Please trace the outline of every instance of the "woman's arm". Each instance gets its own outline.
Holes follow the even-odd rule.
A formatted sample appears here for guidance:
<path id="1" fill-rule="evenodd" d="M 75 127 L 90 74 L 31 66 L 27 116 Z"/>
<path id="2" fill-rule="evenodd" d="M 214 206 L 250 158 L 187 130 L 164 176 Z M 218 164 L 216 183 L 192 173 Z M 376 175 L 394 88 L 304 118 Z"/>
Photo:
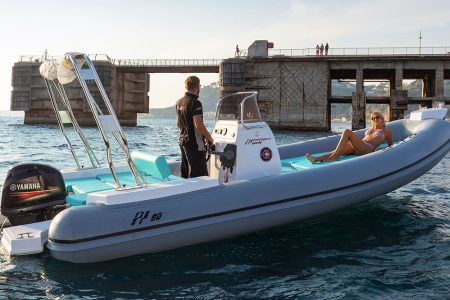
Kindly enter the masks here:
<path id="1" fill-rule="evenodd" d="M 393 142 L 392 141 L 392 130 L 391 128 L 387 128 L 385 129 L 386 137 L 387 141 L 389 146 L 392 146 Z"/>

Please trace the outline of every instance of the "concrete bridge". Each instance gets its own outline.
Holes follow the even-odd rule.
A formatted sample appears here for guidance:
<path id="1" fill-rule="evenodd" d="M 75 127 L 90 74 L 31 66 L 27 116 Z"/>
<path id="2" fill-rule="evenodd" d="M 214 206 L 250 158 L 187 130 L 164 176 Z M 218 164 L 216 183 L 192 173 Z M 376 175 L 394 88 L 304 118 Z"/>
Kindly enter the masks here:
<path id="1" fill-rule="evenodd" d="M 91 54 L 90 57 L 94 63 L 100 78 L 122 125 L 131 126 L 137 126 L 137 113 L 149 113 L 149 98 L 150 80 L 149 73 L 218 73 L 220 60 L 216 59 L 112 59 L 104 54 Z M 25 111 L 24 124 L 56 123 L 53 110 L 44 81 L 39 72 L 39 66 L 44 60 L 58 57 L 30 56 L 20 56 L 19 61 L 14 64 L 12 72 L 12 78 L 11 111 Z M 84 95 L 77 82 L 73 82 L 68 85 L 68 96 L 71 102 L 72 109 L 77 116 L 80 124 L 85 125 L 94 125 L 94 121 L 87 105 L 84 101 Z"/>
<path id="2" fill-rule="evenodd" d="M 352 105 L 352 129 L 359 129 L 366 127 L 366 104 L 388 104 L 389 120 L 403 118 L 409 104 L 419 104 L 431 107 L 435 103 L 443 103 L 450 104 L 450 95 L 444 95 L 445 81 L 450 79 L 450 47 L 410 48 L 394 48 L 330 49 L 327 55 L 316 55 L 315 49 L 271 49 L 268 41 L 256 41 L 249 47 L 246 59 L 237 58 L 222 60 L 220 67 L 220 78 L 221 94 L 225 95 L 239 91 L 257 90 L 259 107 L 264 118 L 273 128 L 295 130 L 331 130 L 331 104 L 336 103 L 347 103 Z M 389 95 L 382 97 L 369 96 L 363 88 L 366 81 L 384 81 L 389 83 Z M 332 89 L 332 80 L 349 80 L 356 83 L 356 88 L 351 96 L 336 96 Z M 408 97 L 408 93 L 403 86 L 403 80 L 417 79 L 422 81 L 422 97 Z"/>
<path id="3" fill-rule="evenodd" d="M 219 78 L 222 96 L 233 92 L 255 90 L 259 92 L 258 102 L 264 119 L 275 129 L 309 130 L 329 130 L 331 126 L 331 104 L 336 103 L 347 103 L 352 105 L 352 127 L 356 129 L 365 127 L 366 115 L 366 104 L 376 103 L 389 105 L 389 120 L 402 118 L 408 104 L 419 104 L 430 106 L 434 103 L 443 102 L 450 105 L 450 95 L 444 95 L 444 84 L 450 77 L 450 47 L 410 48 L 331 48 L 326 56 L 315 56 L 315 49 L 272 49 L 273 44 L 266 41 L 255 41 L 248 49 L 247 53 L 242 53 L 237 57 L 222 60 L 218 59 L 113 59 L 105 55 L 90 55 L 119 118 L 123 125 L 136 126 L 137 113 L 148 113 L 149 102 L 150 73 L 219 73 Z M 25 123 L 49 123 L 54 119 L 52 109 L 45 86 L 38 69 L 44 57 L 36 56 L 22 56 L 13 67 L 11 109 L 25 111 Z M 74 110 L 81 118 L 81 124 L 93 124 L 89 110 L 83 101 L 81 91 L 75 83 L 70 83 L 68 95 Z M 389 96 L 375 97 L 366 94 L 363 83 L 375 80 L 389 82 Z M 351 96 L 336 96 L 332 89 L 332 80 L 356 82 L 356 88 Z M 422 80 L 422 97 L 409 97 L 403 86 L 403 80 L 416 79 Z"/>

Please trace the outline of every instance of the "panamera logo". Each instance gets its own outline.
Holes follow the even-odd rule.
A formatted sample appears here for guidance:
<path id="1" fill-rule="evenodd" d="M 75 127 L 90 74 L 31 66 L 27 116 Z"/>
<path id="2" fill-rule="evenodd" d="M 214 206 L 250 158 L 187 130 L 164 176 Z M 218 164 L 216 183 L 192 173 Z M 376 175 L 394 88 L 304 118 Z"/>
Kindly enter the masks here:
<path id="1" fill-rule="evenodd" d="M 262 144 L 264 141 L 271 140 L 271 138 L 256 138 L 254 139 L 247 139 L 245 143 L 245 145 L 251 145 Z"/>
<path id="2" fill-rule="evenodd" d="M 41 189 L 40 183 L 38 182 L 34 182 L 36 183 L 27 183 L 11 184 L 10 186 L 10 190 L 12 191 L 37 190 Z"/>

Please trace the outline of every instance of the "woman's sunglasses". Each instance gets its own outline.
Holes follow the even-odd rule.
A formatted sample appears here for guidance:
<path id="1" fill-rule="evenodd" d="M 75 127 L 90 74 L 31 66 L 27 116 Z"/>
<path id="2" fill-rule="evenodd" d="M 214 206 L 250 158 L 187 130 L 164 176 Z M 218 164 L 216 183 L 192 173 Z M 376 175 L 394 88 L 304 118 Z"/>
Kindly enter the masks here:
<path id="1" fill-rule="evenodd" d="M 382 119 L 382 116 L 378 115 L 373 117 L 372 116 L 371 120 L 375 120 Z"/>

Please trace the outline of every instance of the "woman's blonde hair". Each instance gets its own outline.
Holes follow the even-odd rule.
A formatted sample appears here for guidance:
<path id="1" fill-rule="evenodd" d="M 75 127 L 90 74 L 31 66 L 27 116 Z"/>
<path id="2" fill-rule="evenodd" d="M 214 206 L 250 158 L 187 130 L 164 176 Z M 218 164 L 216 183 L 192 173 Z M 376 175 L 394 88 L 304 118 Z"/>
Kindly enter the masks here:
<path id="1" fill-rule="evenodd" d="M 370 116 L 372 130 L 375 126 L 374 125 L 374 121 L 371 119 L 375 116 L 379 115 L 382 119 L 382 126 L 385 127 L 386 127 L 385 122 L 384 115 L 377 111 L 373 111 L 375 112 L 372 112 Z"/>

